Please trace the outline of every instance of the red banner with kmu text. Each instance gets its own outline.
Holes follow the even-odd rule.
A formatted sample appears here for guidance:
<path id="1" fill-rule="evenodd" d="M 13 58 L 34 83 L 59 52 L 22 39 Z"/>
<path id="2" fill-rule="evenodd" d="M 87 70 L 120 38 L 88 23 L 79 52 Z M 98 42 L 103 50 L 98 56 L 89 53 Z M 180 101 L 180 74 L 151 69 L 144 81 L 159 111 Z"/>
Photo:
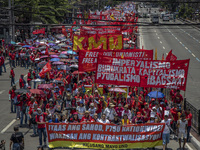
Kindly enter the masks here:
<path id="1" fill-rule="evenodd" d="M 149 50 L 133 49 L 127 50 L 127 49 L 125 50 L 114 50 L 116 51 L 108 50 L 80 50 L 79 53 L 79 71 L 96 71 L 97 59 L 99 54 L 103 55 L 104 56 L 110 57 L 123 58 L 131 58 L 143 60 L 153 60 L 153 50 Z"/>
<path id="2" fill-rule="evenodd" d="M 117 58 L 101 56 L 102 57 L 99 57 L 97 61 L 96 74 L 96 80 L 95 78 L 96 83 L 106 84 L 121 85 L 133 86 L 144 87 L 167 88 L 171 88 L 183 90 L 185 91 L 186 90 L 186 86 L 189 64 L 189 59 L 185 60 L 168 61 L 156 60 L 139 60 L 127 58 Z"/>
<path id="3" fill-rule="evenodd" d="M 161 123 L 137 124 L 125 125 L 123 126 L 111 124 L 93 123 L 69 123 L 71 124 L 65 123 L 47 123 L 46 125 L 49 147 L 50 148 L 56 148 L 60 147 L 65 148 L 80 148 L 103 149 L 123 149 L 144 148 L 148 148 L 157 146 L 162 145 L 162 133 L 166 124 Z"/>

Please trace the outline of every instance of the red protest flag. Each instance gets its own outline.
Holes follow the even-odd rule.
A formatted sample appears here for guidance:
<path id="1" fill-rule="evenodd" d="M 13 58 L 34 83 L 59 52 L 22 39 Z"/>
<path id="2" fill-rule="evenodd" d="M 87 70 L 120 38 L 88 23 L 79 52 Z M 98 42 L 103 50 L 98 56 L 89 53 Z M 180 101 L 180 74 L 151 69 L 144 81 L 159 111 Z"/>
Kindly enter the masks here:
<path id="1" fill-rule="evenodd" d="M 46 46 L 45 56 L 46 55 L 48 55 L 49 57 L 48 46 Z"/>
<path id="2" fill-rule="evenodd" d="M 166 61 L 173 61 L 177 60 L 177 58 L 172 52 L 172 50 L 171 50 L 166 57 Z"/>
<path id="3" fill-rule="evenodd" d="M 45 73 L 49 72 L 52 68 L 51 69 L 51 64 L 48 62 L 42 69 L 39 74 L 39 76 L 43 76 Z"/>
<path id="4" fill-rule="evenodd" d="M 67 32 L 65 26 L 62 26 L 62 34 L 64 34 L 67 38 Z"/>

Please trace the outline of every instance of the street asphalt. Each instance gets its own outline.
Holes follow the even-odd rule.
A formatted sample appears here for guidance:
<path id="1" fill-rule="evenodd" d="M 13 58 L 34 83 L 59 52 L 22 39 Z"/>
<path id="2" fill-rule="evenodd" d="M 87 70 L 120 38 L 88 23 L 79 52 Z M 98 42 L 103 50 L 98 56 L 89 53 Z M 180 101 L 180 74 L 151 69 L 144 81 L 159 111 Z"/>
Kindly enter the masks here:
<path id="1" fill-rule="evenodd" d="M 200 104 L 198 101 L 200 96 L 200 92 L 198 92 L 200 85 L 199 83 L 200 67 L 198 59 L 200 59 L 200 53 L 198 49 L 200 45 L 197 40 L 200 40 L 200 36 L 199 31 L 189 26 L 185 27 L 181 26 L 151 26 L 147 27 L 140 27 L 140 33 L 141 43 L 144 49 L 153 49 L 157 48 L 158 52 L 158 58 L 161 59 L 164 52 L 165 55 L 172 49 L 174 54 L 180 59 L 186 59 L 190 58 L 190 64 L 186 95 L 187 99 L 198 108 L 200 108 Z M 7 73 L 3 73 L 0 77 L 0 133 L 0 140 L 6 140 L 6 150 L 9 149 L 10 136 L 13 132 L 13 128 L 15 125 L 19 125 L 19 120 L 16 120 L 16 114 L 10 113 L 10 103 L 8 100 L 8 92 L 10 88 L 10 77 L 9 79 L 10 68 L 7 63 Z M 25 150 L 36 150 L 38 145 L 39 145 L 39 141 L 38 137 L 29 137 L 33 133 L 32 129 L 27 128 L 23 127 L 19 130 L 24 133 L 25 139 Z M 15 70 L 16 77 L 15 78 L 16 85 L 20 84 L 17 81 L 21 73 L 22 74 L 27 75 L 28 70 L 20 67 L 17 67 Z M 168 146 L 168 150 L 175 150 L 179 148 L 178 141 L 171 139 Z M 190 142 L 186 145 L 188 150 L 195 150 L 194 146 Z M 143 18 L 138 21 L 150 22 L 150 18 Z M 155 149 L 161 150 L 163 146 L 160 146 Z M 191 53 L 187 50 L 188 48 L 191 52 Z M 139 10 L 144 12 L 145 10 Z M 174 23 L 170 21 L 169 23 Z"/>

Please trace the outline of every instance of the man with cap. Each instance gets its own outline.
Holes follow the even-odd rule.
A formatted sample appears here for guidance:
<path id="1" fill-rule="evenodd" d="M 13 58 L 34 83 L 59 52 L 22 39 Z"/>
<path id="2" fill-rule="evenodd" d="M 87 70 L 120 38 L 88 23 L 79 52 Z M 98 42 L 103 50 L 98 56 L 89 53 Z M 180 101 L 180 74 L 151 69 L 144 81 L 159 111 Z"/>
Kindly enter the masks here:
<path id="1" fill-rule="evenodd" d="M 167 110 L 165 110 L 164 113 L 164 118 L 161 122 L 161 123 L 165 123 L 165 127 L 163 131 L 163 150 L 167 149 L 167 144 L 169 143 L 170 137 L 170 127 L 171 123 L 173 120 L 173 116 L 171 115 L 172 118 L 170 120 L 169 116 L 170 112 Z"/>
<path id="2" fill-rule="evenodd" d="M 26 83 L 24 79 L 24 74 L 21 74 L 21 76 L 19 80 L 19 85 L 20 89 L 25 88 Z"/>
<path id="3" fill-rule="evenodd" d="M 37 108 L 37 114 L 35 118 L 36 121 L 38 125 L 38 129 L 39 139 L 39 147 L 42 147 L 42 136 L 43 134 L 44 146 L 46 146 L 46 127 L 45 129 L 46 118 L 47 114 L 42 112 L 41 108 Z"/>
<path id="4" fill-rule="evenodd" d="M 142 112 L 137 112 L 136 118 L 135 116 L 132 120 L 132 123 L 139 124 L 144 123 L 144 118 L 141 113 Z"/>
<path id="5" fill-rule="evenodd" d="M 115 105 L 112 103 L 110 103 L 108 107 L 104 110 L 104 114 L 105 114 L 107 119 L 110 121 L 114 120 L 114 116 L 116 113 L 115 108 L 114 110 Z"/>

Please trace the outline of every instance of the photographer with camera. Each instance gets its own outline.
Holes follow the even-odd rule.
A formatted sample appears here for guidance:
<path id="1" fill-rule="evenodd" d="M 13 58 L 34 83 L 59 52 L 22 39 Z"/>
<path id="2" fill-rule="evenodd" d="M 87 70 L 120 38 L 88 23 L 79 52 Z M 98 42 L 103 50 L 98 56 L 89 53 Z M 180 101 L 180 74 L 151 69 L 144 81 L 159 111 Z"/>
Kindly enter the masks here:
<path id="1" fill-rule="evenodd" d="M 10 140 L 10 150 L 11 150 L 11 146 L 12 148 L 12 150 L 23 150 L 24 148 L 24 136 L 22 132 L 19 132 L 19 127 L 17 126 L 14 127 L 14 132 L 11 137 Z"/>

